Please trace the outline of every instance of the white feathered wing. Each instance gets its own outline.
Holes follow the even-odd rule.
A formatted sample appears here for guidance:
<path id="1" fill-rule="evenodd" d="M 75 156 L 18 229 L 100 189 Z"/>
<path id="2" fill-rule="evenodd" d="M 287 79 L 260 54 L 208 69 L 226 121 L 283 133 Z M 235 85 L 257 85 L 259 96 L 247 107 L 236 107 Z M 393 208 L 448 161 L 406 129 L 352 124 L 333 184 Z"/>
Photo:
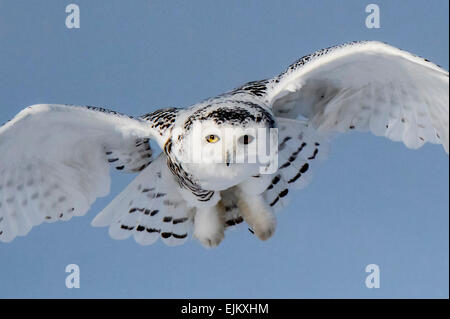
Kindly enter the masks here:
<path id="1" fill-rule="evenodd" d="M 293 64 L 283 73 L 265 83 L 266 89 L 263 95 L 266 103 L 271 106 L 275 114 L 280 117 L 293 118 L 300 116 L 307 117 L 320 132 L 345 132 L 350 130 L 369 131 L 378 136 L 384 136 L 394 141 L 402 141 L 408 148 L 418 148 L 426 142 L 442 144 L 447 153 L 449 152 L 449 73 L 425 59 L 383 43 L 375 41 L 350 43 L 318 51 L 302 58 Z"/>
<path id="2" fill-rule="evenodd" d="M 147 139 L 155 135 L 147 122 L 102 109 L 59 105 L 35 105 L 22 111 L 12 120 L 0 128 L 0 242 L 10 242 L 17 236 L 24 236 L 35 226 L 44 222 L 65 221 L 74 216 L 84 215 L 96 198 L 108 195 L 110 187 L 109 164 L 128 162 L 120 165 L 117 169 L 124 169 L 126 164 L 130 170 L 138 170 L 148 165 L 151 160 L 151 152 Z M 115 153 L 126 154 L 130 159 L 111 158 L 107 156 Z M 148 144 L 143 149 L 143 141 Z"/>

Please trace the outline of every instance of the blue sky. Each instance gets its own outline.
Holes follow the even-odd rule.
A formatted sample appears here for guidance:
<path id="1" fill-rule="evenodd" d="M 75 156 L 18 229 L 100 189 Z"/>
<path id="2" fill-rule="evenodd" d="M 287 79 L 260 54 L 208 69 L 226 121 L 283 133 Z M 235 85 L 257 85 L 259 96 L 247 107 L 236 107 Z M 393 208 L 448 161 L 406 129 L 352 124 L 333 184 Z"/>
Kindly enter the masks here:
<path id="1" fill-rule="evenodd" d="M 90 221 L 133 177 L 114 173 L 111 195 L 98 200 L 87 215 L 66 223 L 41 225 L 10 244 L 0 244 L 0 297 L 49 297 L 72 298 L 88 297 L 157 298 L 337 298 L 428 297 L 449 298 L 449 159 L 441 146 L 427 145 L 417 151 L 409 150 L 401 144 L 366 134 L 353 133 L 337 137 L 332 144 L 330 156 L 316 171 L 312 184 L 295 196 L 288 209 L 279 214 L 277 232 L 269 242 L 260 242 L 243 227 L 227 233 L 224 242 L 215 250 L 204 250 L 196 240 L 172 249 L 160 242 L 147 248 L 137 245 L 133 240 L 115 241 L 109 238 L 106 228 L 91 228 Z M 190 105 L 209 96 L 214 96 L 248 81 L 272 77 L 300 57 L 315 50 L 353 40 L 381 40 L 429 59 L 448 70 L 449 50 L 449 33 L 448 1 L 376 1 L 381 11 L 381 29 L 365 28 L 365 1 L 157 1 L 77 0 L 81 13 L 81 28 L 69 30 L 65 26 L 65 8 L 71 1 L 52 0 L 40 1 L 0 0 L 0 122 L 5 122 L 26 106 L 38 103 L 60 103 L 103 106 L 132 115 L 144 114 L 161 107 Z M 367 289 L 365 285 L 365 266 L 373 263 L 380 266 L 381 285 L 380 289 Z M 81 273 L 81 289 L 65 288 L 65 266 L 78 263 Z"/>

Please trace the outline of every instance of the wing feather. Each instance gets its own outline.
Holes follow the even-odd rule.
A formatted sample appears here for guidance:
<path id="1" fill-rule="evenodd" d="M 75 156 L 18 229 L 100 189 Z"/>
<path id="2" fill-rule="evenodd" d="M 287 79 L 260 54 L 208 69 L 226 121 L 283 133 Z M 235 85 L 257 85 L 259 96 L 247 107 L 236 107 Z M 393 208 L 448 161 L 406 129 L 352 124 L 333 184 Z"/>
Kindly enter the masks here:
<path id="1" fill-rule="evenodd" d="M 352 130 L 369 131 L 378 136 L 384 136 L 396 141 L 401 141 L 409 148 L 419 148 L 426 142 L 442 144 L 447 154 L 449 150 L 449 77 L 448 72 L 427 60 L 386 44 L 375 41 L 354 42 L 321 50 L 300 59 L 281 74 L 273 79 L 264 81 L 265 85 L 263 98 L 273 109 L 275 115 L 288 118 L 295 118 L 302 116 L 310 119 L 317 129 L 326 132 L 332 131 L 341 132 Z"/>
<path id="2" fill-rule="evenodd" d="M 107 195 L 110 187 L 109 163 L 107 153 L 112 154 L 112 150 L 130 155 L 129 169 L 133 170 L 149 164 L 151 152 L 148 145 L 137 147 L 136 141 L 144 141 L 148 143 L 148 138 L 160 138 L 145 120 L 133 118 L 100 108 L 57 105 L 34 105 L 23 110 L 12 120 L 0 128 L 0 203 L 0 241 L 9 242 L 17 236 L 24 236 L 34 227 L 44 222 L 67 221 L 74 215 L 80 216 L 86 213 L 96 198 Z"/>
<path id="3" fill-rule="evenodd" d="M 135 241 L 142 245 L 150 245 L 156 242 L 160 236 L 164 243 L 170 246 L 181 245 L 190 237 L 193 225 L 192 221 L 193 213 L 187 206 L 185 201 L 177 190 L 179 186 L 175 181 L 165 162 L 166 158 L 163 153 L 147 168 L 92 221 L 92 225 L 98 227 L 109 226 L 109 233 L 112 238 L 122 240 L 133 236 Z"/>

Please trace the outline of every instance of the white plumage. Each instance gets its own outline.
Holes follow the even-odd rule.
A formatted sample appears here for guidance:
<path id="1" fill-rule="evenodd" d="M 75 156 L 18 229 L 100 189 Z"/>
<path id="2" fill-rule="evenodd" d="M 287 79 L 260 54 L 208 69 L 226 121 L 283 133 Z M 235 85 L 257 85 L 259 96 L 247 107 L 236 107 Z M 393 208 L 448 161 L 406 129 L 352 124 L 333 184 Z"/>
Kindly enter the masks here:
<path id="1" fill-rule="evenodd" d="M 107 196 L 110 189 L 109 165 L 105 158 L 105 149 L 113 148 L 128 149 L 134 145 L 134 139 L 148 135 L 149 129 L 141 122 L 121 116 L 71 106 L 53 105 L 36 105 L 22 111 L 11 121 L 0 128 L 0 151 L 2 155 L 0 162 L 0 215 L 2 220 L 0 228 L 0 240 L 7 242 L 18 236 L 26 235 L 32 227 L 38 225 L 44 221 L 49 222 L 60 220 L 68 220 L 73 216 L 83 216 L 97 197 Z"/>
<path id="2" fill-rule="evenodd" d="M 266 100 L 273 106 L 275 115 L 291 117 L 302 115 L 310 119 L 319 130 L 343 132 L 353 129 L 369 131 L 378 136 L 385 136 L 394 141 L 403 141 L 408 148 L 418 148 L 426 142 L 442 143 L 447 153 L 449 141 L 449 103 L 448 72 L 422 58 L 415 56 L 410 53 L 379 42 L 348 43 L 341 46 L 323 50 L 301 59 L 277 79 L 279 83 L 270 82 Z"/>
<path id="3" fill-rule="evenodd" d="M 350 43 L 322 50 L 300 59 L 278 76 L 267 80 L 250 82 L 234 90 L 184 109 L 174 108 L 158 110 L 138 118 L 134 118 L 101 108 L 60 105 L 35 105 L 22 111 L 12 120 L 0 128 L 0 241 L 9 242 L 18 236 L 24 236 L 34 227 L 44 222 L 67 221 L 73 216 L 83 216 L 97 198 L 109 194 L 110 184 L 109 166 L 128 173 L 139 172 L 135 180 L 93 220 L 93 226 L 108 226 L 112 239 L 124 239 L 133 236 L 136 242 L 143 245 L 153 244 L 159 237 L 168 245 L 183 244 L 192 234 L 207 247 L 218 245 L 223 238 L 225 228 L 246 221 L 256 236 L 264 240 L 273 234 L 277 222 L 273 210 L 285 207 L 291 191 L 308 185 L 316 159 L 326 158 L 330 135 L 351 130 L 368 131 L 395 141 L 402 141 L 408 148 L 418 148 L 427 142 L 442 144 L 447 154 L 449 150 L 449 87 L 448 72 L 426 60 L 383 43 L 370 41 Z M 254 136 L 249 135 L 249 129 L 267 129 L 278 128 L 278 165 L 275 173 L 261 174 L 258 163 L 236 163 L 231 160 L 239 153 L 250 154 Z M 189 162 L 187 155 L 192 153 L 191 145 L 200 145 L 210 157 L 219 152 L 223 162 Z M 155 141 L 164 151 L 155 158 L 149 140 Z M 223 132 L 231 128 L 236 141 L 230 144 Z M 201 125 L 203 135 L 199 137 L 192 132 L 197 124 Z"/>

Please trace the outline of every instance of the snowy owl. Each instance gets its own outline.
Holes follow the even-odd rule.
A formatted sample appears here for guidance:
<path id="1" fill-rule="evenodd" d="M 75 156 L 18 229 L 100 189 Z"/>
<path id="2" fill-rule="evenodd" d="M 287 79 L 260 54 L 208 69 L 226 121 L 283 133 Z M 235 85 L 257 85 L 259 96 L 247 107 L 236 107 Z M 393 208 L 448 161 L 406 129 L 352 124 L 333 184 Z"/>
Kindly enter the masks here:
<path id="1" fill-rule="evenodd" d="M 427 142 L 442 144 L 447 154 L 449 150 L 449 73 L 427 60 L 380 42 L 363 41 L 327 48 L 301 58 L 276 77 L 248 83 L 233 90 L 186 108 L 166 108 L 138 117 L 127 116 L 101 107 L 43 104 L 30 106 L 0 128 L 0 242 L 10 242 L 17 236 L 24 236 L 35 226 L 45 222 L 65 221 L 85 214 L 96 199 L 108 195 L 110 188 L 110 166 L 123 172 L 138 173 L 134 181 L 94 218 L 92 226 L 108 226 L 110 236 L 115 239 L 124 239 L 133 236 L 137 243 L 148 246 L 161 238 L 166 245 L 181 245 L 192 235 L 206 247 L 215 247 L 222 241 L 226 229 L 245 221 L 258 239 L 265 240 L 272 236 L 276 227 L 275 211 L 285 206 L 292 191 L 308 184 L 313 166 L 326 155 L 330 137 L 338 132 L 369 131 L 376 135 L 403 142 L 407 147 L 417 149 Z M 265 162 L 259 156 L 263 145 L 267 145 Z M 155 143 L 162 149 L 158 156 L 153 153 Z M 276 148 L 270 151 L 274 140 Z"/>

